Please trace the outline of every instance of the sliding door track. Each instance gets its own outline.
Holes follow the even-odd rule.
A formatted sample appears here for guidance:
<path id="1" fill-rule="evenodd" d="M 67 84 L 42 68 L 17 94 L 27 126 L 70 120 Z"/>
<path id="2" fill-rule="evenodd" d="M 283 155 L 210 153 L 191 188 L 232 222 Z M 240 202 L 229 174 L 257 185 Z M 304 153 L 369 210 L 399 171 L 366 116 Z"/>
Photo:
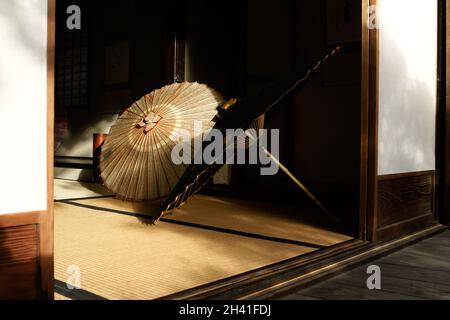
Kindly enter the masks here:
<path id="1" fill-rule="evenodd" d="M 287 260 L 262 268 L 208 284 L 163 297 L 159 300 L 200 300 L 204 299 L 221 300 L 269 299 L 288 292 L 308 286 L 331 277 L 337 274 L 351 269 L 368 261 L 376 259 L 446 230 L 445 226 L 437 225 L 424 230 L 398 239 L 382 242 L 366 242 L 359 240 L 351 240 L 308 254 Z"/>

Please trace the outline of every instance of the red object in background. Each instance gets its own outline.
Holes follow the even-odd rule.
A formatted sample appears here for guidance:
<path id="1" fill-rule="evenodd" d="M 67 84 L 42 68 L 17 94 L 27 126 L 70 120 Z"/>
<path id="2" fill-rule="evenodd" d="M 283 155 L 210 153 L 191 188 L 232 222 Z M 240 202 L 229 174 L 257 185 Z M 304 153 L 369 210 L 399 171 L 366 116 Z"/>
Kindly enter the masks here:
<path id="1" fill-rule="evenodd" d="M 103 183 L 102 179 L 100 175 L 101 174 L 99 165 L 100 165 L 99 161 L 101 152 L 101 149 L 104 143 L 107 136 L 107 134 L 94 134 L 93 137 L 93 156 L 94 176 L 94 182 L 102 184 Z"/>

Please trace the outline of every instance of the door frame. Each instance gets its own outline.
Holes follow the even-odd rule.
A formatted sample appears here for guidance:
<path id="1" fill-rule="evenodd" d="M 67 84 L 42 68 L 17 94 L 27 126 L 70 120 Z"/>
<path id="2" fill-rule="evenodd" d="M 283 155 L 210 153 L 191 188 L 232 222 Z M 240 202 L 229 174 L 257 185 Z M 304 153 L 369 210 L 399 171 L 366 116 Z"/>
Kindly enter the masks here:
<path id="1" fill-rule="evenodd" d="M 370 241 L 377 239 L 379 183 L 378 168 L 378 117 L 379 107 L 378 103 L 379 83 L 379 29 L 369 30 L 367 21 L 369 16 L 368 8 L 379 4 L 379 0 L 363 0 L 362 33 L 362 97 L 361 162 L 360 209 L 360 239 Z M 438 0 L 438 63 L 437 78 L 436 155 L 436 165 L 433 195 L 434 199 L 433 215 L 442 223 L 450 225 L 450 103 L 446 101 L 446 97 L 450 92 L 450 86 L 446 86 L 448 77 L 446 59 L 450 57 L 450 32 L 450 23 L 447 19 L 450 13 L 450 2 L 445 0 Z M 431 222 L 425 222 L 416 226 L 426 225 Z"/>
<path id="2" fill-rule="evenodd" d="M 362 0 L 362 54 L 361 109 L 361 122 L 360 189 L 359 238 L 365 241 L 373 240 L 375 235 L 376 222 L 378 181 L 378 83 L 379 33 L 378 29 L 374 29 L 370 30 L 368 25 L 369 11 L 369 7 L 378 5 L 378 0 Z"/>
<path id="3" fill-rule="evenodd" d="M 438 88 L 437 137 L 436 147 L 437 153 L 437 190 L 438 200 L 436 204 L 440 222 L 446 225 L 450 225 L 450 100 L 446 99 L 450 92 L 450 78 L 449 66 L 447 62 L 450 58 L 450 20 L 447 18 L 450 17 L 450 1 L 443 0 L 439 0 L 439 40 L 438 57 L 439 65 Z"/>
<path id="4" fill-rule="evenodd" d="M 54 114 L 55 92 L 55 43 L 56 21 L 56 0 L 47 0 L 48 7 L 47 36 L 47 212 L 41 213 L 39 222 L 40 232 L 40 265 L 42 298 L 47 299 L 54 299 L 54 193 Z"/>

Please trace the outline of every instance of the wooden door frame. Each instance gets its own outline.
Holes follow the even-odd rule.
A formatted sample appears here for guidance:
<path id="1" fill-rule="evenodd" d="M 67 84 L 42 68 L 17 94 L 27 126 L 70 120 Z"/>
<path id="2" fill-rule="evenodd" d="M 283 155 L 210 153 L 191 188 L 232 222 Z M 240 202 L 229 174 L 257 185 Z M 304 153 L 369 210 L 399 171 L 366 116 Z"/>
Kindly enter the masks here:
<path id="1" fill-rule="evenodd" d="M 55 86 L 55 43 L 56 21 L 56 0 L 48 0 L 47 49 L 47 211 L 41 214 L 39 222 L 40 232 L 40 260 L 41 286 L 42 294 L 44 299 L 54 299 L 54 198 L 53 194 L 54 190 L 54 114 Z"/>
<path id="2" fill-rule="evenodd" d="M 438 89 L 438 103 L 437 122 L 438 126 L 437 133 L 437 142 L 436 146 L 437 150 L 437 191 L 438 197 L 437 206 L 440 222 L 446 225 L 450 225 L 450 100 L 446 99 L 450 92 L 450 78 L 449 66 L 447 62 L 450 58 L 450 1 L 443 0 L 439 0 L 440 11 L 439 14 L 439 46 L 438 50 L 439 54 L 438 60 L 440 64 L 439 70 Z"/>
<path id="3" fill-rule="evenodd" d="M 370 30 L 368 25 L 369 13 L 369 6 L 374 6 L 378 5 L 378 0 L 362 0 L 362 84 L 361 88 L 362 92 L 361 111 L 361 139 L 360 192 L 359 236 L 361 240 L 372 240 L 374 237 L 376 222 L 378 179 L 378 82 L 379 33 L 378 29 L 374 29 Z"/>
<path id="4" fill-rule="evenodd" d="M 378 194 L 378 123 L 379 103 L 378 99 L 379 87 L 379 33 L 378 29 L 368 30 L 368 6 L 378 6 L 379 0 L 363 0 L 362 29 L 362 104 L 361 137 L 361 169 L 360 202 L 360 230 L 359 235 L 362 240 L 373 240 L 377 238 Z M 436 164 L 435 201 L 434 214 L 440 217 L 440 223 L 450 224 L 450 103 L 446 101 L 446 95 L 450 94 L 450 87 L 446 86 L 447 69 L 446 58 L 450 58 L 450 33 L 445 31 L 450 30 L 450 21 L 446 20 L 450 13 L 450 2 L 445 0 L 438 0 L 438 56 L 437 93 Z"/>

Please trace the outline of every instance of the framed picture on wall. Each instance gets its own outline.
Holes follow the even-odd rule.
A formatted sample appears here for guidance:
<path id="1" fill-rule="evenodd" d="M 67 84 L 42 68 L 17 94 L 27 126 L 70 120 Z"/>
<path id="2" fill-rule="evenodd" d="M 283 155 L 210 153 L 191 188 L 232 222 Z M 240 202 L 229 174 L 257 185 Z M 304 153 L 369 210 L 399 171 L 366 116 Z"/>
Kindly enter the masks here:
<path id="1" fill-rule="evenodd" d="M 129 83 L 129 45 L 126 41 L 122 43 L 113 44 L 105 47 L 105 57 L 104 80 L 104 85 L 107 86 L 123 85 Z"/>
<path id="2" fill-rule="evenodd" d="M 332 45 L 345 43 L 358 42 L 361 38 L 361 0 L 327 0 L 327 44 Z"/>

